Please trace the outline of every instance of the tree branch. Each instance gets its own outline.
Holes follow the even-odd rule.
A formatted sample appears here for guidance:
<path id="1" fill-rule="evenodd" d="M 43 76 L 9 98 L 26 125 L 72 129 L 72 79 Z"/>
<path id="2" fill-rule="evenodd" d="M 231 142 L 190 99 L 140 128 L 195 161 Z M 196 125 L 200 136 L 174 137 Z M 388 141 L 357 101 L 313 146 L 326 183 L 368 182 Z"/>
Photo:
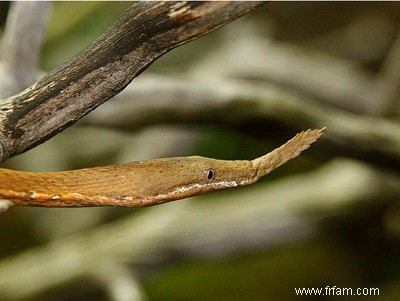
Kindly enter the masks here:
<path id="1" fill-rule="evenodd" d="M 251 84 L 247 81 L 214 77 L 211 82 L 187 77 L 144 76 L 137 81 L 135 86 L 130 86 L 117 96 L 114 101 L 106 104 L 80 121 L 81 124 L 133 130 L 148 125 L 162 123 L 188 123 L 193 124 L 212 123 L 237 126 L 256 119 L 265 122 L 277 121 L 284 126 L 301 128 L 303 124 L 307 124 L 311 127 L 327 127 L 327 137 L 336 145 L 349 149 L 354 156 L 371 153 L 379 154 L 381 161 L 385 161 L 394 166 L 400 166 L 400 161 L 397 154 L 400 147 L 400 127 L 398 122 L 370 116 L 363 116 L 344 111 L 328 105 L 322 104 L 275 87 L 264 85 Z M 184 100 L 178 102 L 177 95 Z M 288 116 L 297 116 L 289 119 Z"/>
<path id="2" fill-rule="evenodd" d="M 132 79 L 143 71 L 156 59 L 171 49 L 205 34 L 235 19 L 263 3 L 257 2 L 140 2 L 128 9 L 113 26 L 80 53 L 45 76 L 38 82 L 20 94 L 5 100 L 0 106 L 0 162 L 25 151 L 45 141 L 75 122 L 80 118 L 121 91 Z"/>
<path id="3" fill-rule="evenodd" d="M 45 33 L 50 2 L 33 2 L 16 2 L 12 3 L 8 16 L 4 34 L 1 43 L 0 78 L 0 97 L 7 97 L 19 92 L 31 85 L 38 79 L 37 72 L 37 67 L 41 49 Z"/>

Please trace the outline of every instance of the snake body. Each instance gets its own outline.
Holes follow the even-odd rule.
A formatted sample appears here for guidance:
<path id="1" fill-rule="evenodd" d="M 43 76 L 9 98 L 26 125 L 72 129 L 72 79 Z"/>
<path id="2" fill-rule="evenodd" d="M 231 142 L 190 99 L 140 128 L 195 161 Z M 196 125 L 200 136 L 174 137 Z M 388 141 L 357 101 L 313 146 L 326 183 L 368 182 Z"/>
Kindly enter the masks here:
<path id="1" fill-rule="evenodd" d="M 323 134 L 324 129 L 303 131 L 280 147 L 265 155 L 253 160 L 220 160 L 196 156 L 168 158 L 133 162 L 125 164 L 90 168 L 58 172 L 30 172 L 0 169 L 0 200 L 6 200 L 13 205 L 55 207 L 110 206 L 143 207 L 185 198 L 213 191 L 252 184 L 260 178 L 298 155 Z"/>

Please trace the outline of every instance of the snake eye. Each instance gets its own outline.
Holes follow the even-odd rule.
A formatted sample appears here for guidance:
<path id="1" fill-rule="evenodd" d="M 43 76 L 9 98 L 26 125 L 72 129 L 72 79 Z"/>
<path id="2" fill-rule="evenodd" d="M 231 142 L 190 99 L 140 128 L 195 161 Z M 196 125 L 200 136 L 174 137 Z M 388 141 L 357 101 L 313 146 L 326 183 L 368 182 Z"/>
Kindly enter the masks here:
<path id="1" fill-rule="evenodd" d="M 210 168 L 211 169 L 206 169 L 204 172 L 204 176 L 205 180 L 210 181 L 214 179 L 215 178 L 215 174 L 216 174 L 215 170 L 214 170 Z"/>

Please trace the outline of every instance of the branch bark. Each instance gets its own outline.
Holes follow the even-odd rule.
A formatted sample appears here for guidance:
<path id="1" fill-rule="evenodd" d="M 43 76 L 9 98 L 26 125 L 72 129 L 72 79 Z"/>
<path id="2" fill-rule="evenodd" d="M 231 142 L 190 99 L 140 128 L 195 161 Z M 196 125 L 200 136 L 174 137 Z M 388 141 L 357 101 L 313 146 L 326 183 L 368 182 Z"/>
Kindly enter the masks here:
<path id="1" fill-rule="evenodd" d="M 178 46 L 201 36 L 245 14 L 263 3 L 257 2 L 140 2 L 129 8 L 113 26 L 81 52 L 59 67 L 47 74 L 38 82 L 18 95 L 8 98 L 0 104 L 0 161 L 23 152 L 45 141 L 72 124 L 92 110 L 123 90 L 130 81 L 144 70 L 161 55 Z"/>

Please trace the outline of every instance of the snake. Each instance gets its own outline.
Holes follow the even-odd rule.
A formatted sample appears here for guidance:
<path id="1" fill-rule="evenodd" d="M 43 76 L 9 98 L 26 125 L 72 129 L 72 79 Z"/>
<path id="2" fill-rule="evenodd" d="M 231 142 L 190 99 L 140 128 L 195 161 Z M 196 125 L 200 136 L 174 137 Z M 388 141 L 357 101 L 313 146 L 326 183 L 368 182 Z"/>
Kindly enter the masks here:
<path id="1" fill-rule="evenodd" d="M 186 198 L 214 191 L 249 185 L 255 182 L 261 177 L 299 155 L 302 151 L 306 149 L 324 133 L 325 128 L 303 131 L 281 146 L 266 154 L 253 160 L 222 160 L 198 156 L 164 158 L 113 165 L 54 172 L 34 172 L 22 171 L 0 168 L 0 200 L 10 205 L 46 207 L 82 207 L 99 206 L 144 207 Z"/>

